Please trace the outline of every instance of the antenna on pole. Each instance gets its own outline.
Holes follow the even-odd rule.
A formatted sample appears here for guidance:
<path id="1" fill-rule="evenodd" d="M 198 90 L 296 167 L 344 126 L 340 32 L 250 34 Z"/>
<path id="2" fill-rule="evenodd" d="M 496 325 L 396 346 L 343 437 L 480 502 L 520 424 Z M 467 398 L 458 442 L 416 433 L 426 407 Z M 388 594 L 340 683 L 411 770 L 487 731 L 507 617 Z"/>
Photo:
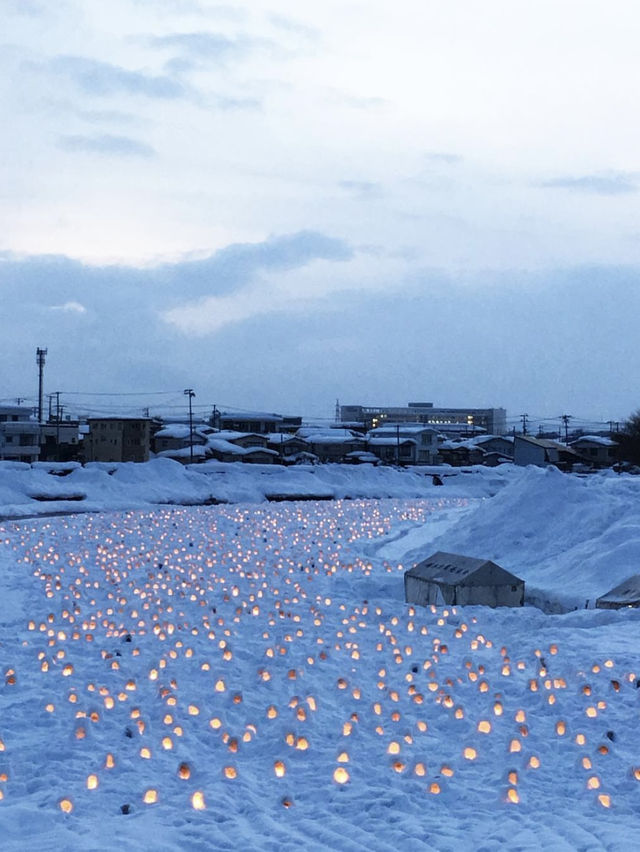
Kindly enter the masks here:
<path id="1" fill-rule="evenodd" d="M 47 352 L 47 348 L 37 348 L 36 359 L 39 371 L 38 409 L 38 420 L 39 424 L 43 425 L 43 380 L 44 368 Z"/>

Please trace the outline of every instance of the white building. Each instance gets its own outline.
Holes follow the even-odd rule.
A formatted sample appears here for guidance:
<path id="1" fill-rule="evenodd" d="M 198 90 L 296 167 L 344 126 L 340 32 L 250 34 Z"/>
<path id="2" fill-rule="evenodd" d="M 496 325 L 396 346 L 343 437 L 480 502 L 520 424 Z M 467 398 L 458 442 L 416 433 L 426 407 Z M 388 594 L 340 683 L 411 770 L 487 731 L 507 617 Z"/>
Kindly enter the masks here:
<path id="1" fill-rule="evenodd" d="M 40 426 L 33 417 L 31 408 L 18 406 L 0 406 L 0 459 L 17 461 L 30 463 L 38 460 L 40 452 L 39 440 Z"/>
<path id="2" fill-rule="evenodd" d="M 367 448 L 379 458 L 384 461 L 402 464 L 436 464 L 438 455 L 438 433 L 436 429 L 421 424 L 409 423 L 386 424 L 370 431 L 366 434 Z"/>

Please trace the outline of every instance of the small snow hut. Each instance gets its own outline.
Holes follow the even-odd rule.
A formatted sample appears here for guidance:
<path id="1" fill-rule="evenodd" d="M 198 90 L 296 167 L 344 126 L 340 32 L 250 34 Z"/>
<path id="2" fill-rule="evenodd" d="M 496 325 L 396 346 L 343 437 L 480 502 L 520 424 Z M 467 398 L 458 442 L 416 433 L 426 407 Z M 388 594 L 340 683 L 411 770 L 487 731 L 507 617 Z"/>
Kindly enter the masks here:
<path id="1" fill-rule="evenodd" d="M 525 586 L 524 581 L 499 566 L 492 561 L 439 551 L 406 571 L 404 577 L 406 602 L 424 606 L 431 605 L 482 605 L 494 607 L 499 606 L 523 606 Z"/>
<path id="2" fill-rule="evenodd" d="M 611 609 L 618 609 L 626 607 L 640 607 L 640 574 L 636 574 L 628 578 L 618 585 L 596 600 L 596 608 Z"/>

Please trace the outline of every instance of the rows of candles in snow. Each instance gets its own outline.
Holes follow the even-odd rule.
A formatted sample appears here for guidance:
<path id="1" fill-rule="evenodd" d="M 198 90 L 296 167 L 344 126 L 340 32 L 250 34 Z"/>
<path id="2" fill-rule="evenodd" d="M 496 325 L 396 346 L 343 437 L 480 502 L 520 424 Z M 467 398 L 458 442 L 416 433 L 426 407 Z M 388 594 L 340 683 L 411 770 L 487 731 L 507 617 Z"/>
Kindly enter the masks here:
<path id="1" fill-rule="evenodd" d="M 403 568 L 364 561 L 356 555 L 361 539 L 385 534 L 405 513 L 429 510 L 394 506 L 347 503 L 129 514 L 116 518 L 67 519 L 28 527 L 7 539 L 42 585 L 39 612 L 29 619 L 23 664 L 42 676 L 40 723 L 47 741 L 66 743 L 76 772 L 72 789 L 61 791 L 60 807 L 70 811 L 82 790 L 122 789 L 118 763 L 127 764 L 126 797 L 142 805 L 187 795 L 193 807 L 202 809 L 218 782 L 242 784 L 243 777 L 272 777 L 274 794 L 290 805 L 305 776 L 341 786 L 356 783 L 363 772 L 379 771 L 401 783 L 414 779 L 420 792 L 440 797 L 471 773 L 480 771 L 488 792 L 516 804 L 545 772 L 545 754 L 551 739 L 562 746 L 575 786 L 607 808 L 617 784 L 640 773 L 606 734 L 616 727 L 616 710 L 635 698 L 635 674 L 619 672 L 610 660 L 593 661 L 582 671 L 566 671 L 556 646 L 510 655 L 509 650 L 482 634 L 475 620 L 454 609 L 421 611 L 395 603 L 355 602 L 331 593 L 336 575 L 352 575 L 355 593 L 359 577 Z M 19 666 L 5 670 L 6 684 L 20 688 Z M 2 794 L 10 790 L 10 778 L 3 779 Z"/>

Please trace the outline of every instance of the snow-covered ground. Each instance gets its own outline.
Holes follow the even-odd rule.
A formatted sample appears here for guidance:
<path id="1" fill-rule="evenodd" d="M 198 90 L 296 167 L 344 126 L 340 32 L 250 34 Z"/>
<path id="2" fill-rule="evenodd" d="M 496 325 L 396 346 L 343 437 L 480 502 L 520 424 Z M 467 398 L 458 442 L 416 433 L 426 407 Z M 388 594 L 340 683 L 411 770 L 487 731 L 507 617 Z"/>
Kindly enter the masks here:
<path id="1" fill-rule="evenodd" d="M 637 479 L 607 475 L 582 479 L 534 469 L 461 472 L 436 488 L 425 474 L 327 467 L 321 482 L 334 496 L 371 497 L 390 491 L 393 498 L 265 503 L 273 481 L 264 468 L 242 471 L 232 483 L 223 472 L 196 473 L 170 464 L 122 467 L 112 474 L 94 467 L 58 479 L 40 469 L 0 471 L 0 488 L 13 506 L 65 509 L 63 504 L 14 499 L 36 487 L 85 490 L 85 499 L 67 504 L 111 511 L 0 523 L 0 647 L 3 665 L 0 701 L 0 827 L 3 850 L 364 849 L 628 849 L 637 848 L 640 753 L 636 734 L 640 701 L 639 610 L 601 611 L 582 607 L 636 569 L 640 543 Z M 532 605 L 516 610 L 412 608 L 404 603 L 403 570 L 436 548 L 492 558 L 527 581 L 528 593 L 549 607 L 578 610 L 549 615 Z M 250 494 L 251 502 L 193 507 L 152 505 L 164 502 L 190 502 L 207 491 L 196 476 L 228 495 Z"/>
<path id="2" fill-rule="evenodd" d="M 36 463 L 32 465 L 0 461 L 0 518 L 6 519 L 58 513 L 120 510 L 166 504 L 195 505 L 214 503 L 262 502 L 276 499 L 326 499 L 430 496 L 434 494 L 433 473 L 438 473 L 445 482 L 448 496 L 483 497 L 492 495 L 507 482 L 522 475 L 522 470 L 508 466 L 495 469 L 478 467 L 466 469 L 417 467 L 402 470 L 365 464 L 360 466 L 333 464 L 292 466 L 208 462 L 186 467 L 178 462 L 164 458 L 157 458 L 145 464 L 90 463 L 83 467 L 78 464 Z"/>

